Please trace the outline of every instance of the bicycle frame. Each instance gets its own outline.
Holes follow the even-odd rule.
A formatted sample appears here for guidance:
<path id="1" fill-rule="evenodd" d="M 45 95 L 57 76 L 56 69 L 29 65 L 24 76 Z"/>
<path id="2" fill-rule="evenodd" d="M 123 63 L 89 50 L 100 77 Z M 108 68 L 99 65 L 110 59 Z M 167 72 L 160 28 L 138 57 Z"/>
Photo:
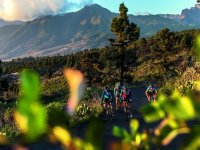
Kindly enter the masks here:
<path id="1" fill-rule="evenodd" d="M 130 114 L 131 116 L 132 110 L 131 102 L 125 101 L 123 101 L 124 112 L 125 112 L 127 118 L 129 119 Z"/>
<path id="2" fill-rule="evenodd" d="M 113 114 L 112 110 L 110 106 L 112 104 L 108 103 L 104 103 L 105 106 L 104 107 L 105 110 L 107 115 L 108 115 L 110 121 L 114 120 L 113 119 Z"/>

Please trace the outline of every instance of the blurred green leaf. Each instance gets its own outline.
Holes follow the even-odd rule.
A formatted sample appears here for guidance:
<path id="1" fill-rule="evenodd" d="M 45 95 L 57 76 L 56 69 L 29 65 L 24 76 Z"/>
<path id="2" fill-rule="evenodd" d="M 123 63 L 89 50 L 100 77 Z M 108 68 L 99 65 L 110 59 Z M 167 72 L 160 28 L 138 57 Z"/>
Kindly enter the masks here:
<path id="1" fill-rule="evenodd" d="M 131 120 L 130 124 L 130 128 L 132 136 L 135 137 L 136 134 L 139 128 L 139 122 L 138 121 L 134 119 L 135 120 Z"/>
<path id="2" fill-rule="evenodd" d="M 165 113 L 164 112 L 160 107 L 158 103 L 152 103 L 154 104 L 144 106 L 142 109 L 142 113 L 145 120 L 145 121 L 150 122 L 154 122 L 159 120 L 165 117 Z"/>
<path id="3" fill-rule="evenodd" d="M 124 142 L 130 142 L 132 139 L 131 135 L 124 129 L 120 128 L 121 127 L 114 126 L 113 129 L 113 135 L 117 137 L 122 138 Z"/>
<path id="4" fill-rule="evenodd" d="M 199 35 L 196 40 L 196 46 L 195 50 L 196 56 L 198 61 L 200 61 L 200 35 Z"/>
<path id="5" fill-rule="evenodd" d="M 40 93 L 40 87 L 39 76 L 35 73 L 28 70 L 24 70 L 21 75 L 20 83 L 21 93 L 22 97 L 29 98 L 29 101 L 35 101 L 39 99 Z"/>
<path id="6" fill-rule="evenodd" d="M 139 134 L 137 134 L 135 140 L 137 145 L 140 145 L 141 141 L 141 135 Z"/>
<path id="7" fill-rule="evenodd" d="M 29 70 L 24 70 L 21 75 L 20 81 L 21 89 L 21 96 L 18 101 L 19 101 L 17 108 L 16 116 L 16 120 L 18 124 L 21 129 L 25 134 L 26 140 L 30 141 L 34 141 L 35 140 L 45 132 L 46 128 L 46 115 L 45 111 L 40 103 L 39 99 L 40 97 L 40 86 L 39 77 L 36 73 Z"/>
<path id="8" fill-rule="evenodd" d="M 162 106 L 168 114 L 172 114 L 176 119 L 189 120 L 194 118 L 196 114 L 195 115 L 195 110 L 193 104 L 193 103 L 189 97 L 182 97 L 176 90 L 172 96 L 170 101 L 166 101 L 164 104 L 163 102 L 163 106 Z"/>
<path id="9" fill-rule="evenodd" d="M 103 149 L 103 138 L 104 130 L 103 125 L 101 121 L 97 119 L 92 119 L 92 120 L 88 127 L 86 134 L 86 138 L 87 142 L 91 143 L 95 148 L 96 150 L 100 150 Z"/>

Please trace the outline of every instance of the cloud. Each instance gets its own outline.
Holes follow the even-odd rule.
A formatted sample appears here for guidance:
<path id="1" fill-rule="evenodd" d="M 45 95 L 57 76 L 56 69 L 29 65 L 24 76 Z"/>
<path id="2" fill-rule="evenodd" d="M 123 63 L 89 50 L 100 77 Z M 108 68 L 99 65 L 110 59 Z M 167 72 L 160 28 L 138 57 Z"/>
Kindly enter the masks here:
<path id="1" fill-rule="evenodd" d="M 93 0 L 0 0 L 0 18 L 1 18 L 5 20 L 22 20 L 24 21 L 31 20 L 38 17 L 46 15 L 54 15 L 60 13 L 64 13 L 68 11 L 73 11 L 81 8 L 85 6 L 93 3 Z"/>

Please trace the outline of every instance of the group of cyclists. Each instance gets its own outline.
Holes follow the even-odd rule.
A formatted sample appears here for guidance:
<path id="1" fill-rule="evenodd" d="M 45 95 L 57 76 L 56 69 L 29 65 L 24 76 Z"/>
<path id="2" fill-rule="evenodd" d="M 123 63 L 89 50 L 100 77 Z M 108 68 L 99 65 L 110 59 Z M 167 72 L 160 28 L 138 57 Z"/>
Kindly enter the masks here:
<path id="1" fill-rule="evenodd" d="M 111 88 L 110 90 L 107 86 L 105 87 L 104 88 L 101 98 L 101 104 L 105 109 L 108 105 L 110 108 L 113 116 L 113 99 L 115 99 L 116 105 L 116 111 L 117 111 L 121 108 L 129 108 L 131 107 L 130 103 L 132 102 L 132 95 L 131 90 L 127 85 L 123 85 L 119 83 L 117 83 L 114 88 L 114 92 L 112 95 Z M 145 94 L 149 103 L 152 101 L 156 102 L 156 97 L 158 90 L 156 85 L 152 83 L 150 83 L 147 88 L 145 92 Z M 132 118 L 132 111 L 130 111 L 130 116 L 128 117 Z M 125 110 L 126 112 L 126 109 Z"/>

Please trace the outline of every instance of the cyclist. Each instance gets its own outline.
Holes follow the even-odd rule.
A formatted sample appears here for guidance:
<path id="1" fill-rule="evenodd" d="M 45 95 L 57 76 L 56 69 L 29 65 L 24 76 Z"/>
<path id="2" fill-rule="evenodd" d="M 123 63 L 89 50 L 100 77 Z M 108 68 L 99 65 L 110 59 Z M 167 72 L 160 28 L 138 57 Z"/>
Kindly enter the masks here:
<path id="1" fill-rule="evenodd" d="M 116 109 L 117 111 L 119 109 L 120 101 L 121 96 L 120 98 L 121 92 L 121 88 L 122 90 L 120 83 L 117 83 L 114 89 L 114 94 L 116 101 Z"/>
<path id="2" fill-rule="evenodd" d="M 150 103 L 151 102 L 151 98 L 153 98 L 153 101 L 156 102 L 157 90 L 158 92 L 157 86 L 155 84 L 151 83 L 150 84 L 146 90 L 145 94 L 146 94 L 148 102 Z"/>
<path id="3" fill-rule="evenodd" d="M 130 106 L 131 100 L 131 96 L 132 96 L 130 88 L 129 88 L 126 86 L 124 86 L 122 90 L 121 95 L 123 102 L 124 109 L 125 108 L 129 108 L 130 110 L 131 104 Z M 130 112 L 130 116 L 128 117 L 132 118 L 132 112 Z"/>
<path id="4" fill-rule="evenodd" d="M 106 108 L 107 105 L 109 105 L 111 109 L 111 110 L 113 114 L 113 110 L 112 103 L 113 103 L 112 99 L 112 95 L 108 87 L 106 86 L 104 89 L 103 93 L 102 94 L 101 101 L 101 105 L 103 105 L 103 108 Z"/>

